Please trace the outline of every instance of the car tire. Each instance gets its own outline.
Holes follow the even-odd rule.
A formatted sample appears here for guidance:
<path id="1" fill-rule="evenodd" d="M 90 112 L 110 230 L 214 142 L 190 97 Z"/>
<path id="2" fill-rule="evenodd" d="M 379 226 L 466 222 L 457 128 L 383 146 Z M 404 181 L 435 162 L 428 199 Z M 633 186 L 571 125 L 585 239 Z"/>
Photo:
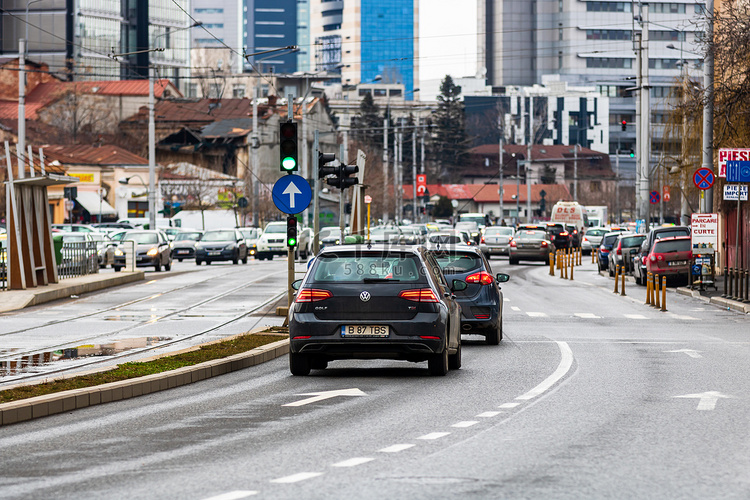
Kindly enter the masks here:
<path id="1" fill-rule="evenodd" d="M 160 261 L 156 261 L 154 265 L 154 268 L 156 272 L 161 272 L 161 263 Z"/>
<path id="2" fill-rule="evenodd" d="M 197 266 L 200 266 L 202 263 L 202 261 L 197 259 L 196 258 L 196 262 L 195 260 Z"/>
<path id="3" fill-rule="evenodd" d="M 610 277 L 614 277 L 614 273 L 612 268 L 611 265 L 608 269 L 608 273 Z"/>
<path id="4" fill-rule="evenodd" d="M 267 257 L 268 260 L 273 260 L 274 255 L 272 254 L 268 254 Z"/>
<path id="5" fill-rule="evenodd" d="M 119 272 L 123 269 L 122 268 L 121 266 L 117 266 L 113 265 L 113 268 L 115 272 Z"/>
<path id="6" fill-rule="evenodd" d="M 326 369 L 328 365 L 328 361 L 324 359 L 320 358 L 314 358 L 310 360 L 310 363 L 311 369 L 323 370 Z"/>
<path id="7" fill-rule="evenodd" d="M 311 365 L 310 358 L 306 355 L 290 352 L 289 355 L 289 362 L 290 372 L 295 376 L 305 376 L 309 375 L 311 369 Z"/>
<path id="8" fill-rule="evenodd" d="M 443 376 L 447 374 L 449 369 L 449 358 L 448 351 L 446 346 L 442 353 L 432 355 L 428 360 L 428 369 L 430 374 L 434 376 Z"/>
<path id="9" fill-rule="evenodd" d="M 206 261 L 206 265 L 211 265 L 212 261 L 208 260 Z"/>
<path id="10" fill-rule="evenodd" d="M 518 264 L 519 262 L 519 260 L 517 258 L 509 257 L 509 264 L 514 265 Z"/>
<path id="11" fill-rule="evenodd" d="M 177 262 L 181 262 L 184 260 L 181 258 L 176 259 L 179 261 Z"/>
<path id="12" fill-rule="evenodd" d="M 168 262 L 168 263 L 164 265 L 165 272 L 166 271 L 171 271 L 171 261 Z"/>
<path id="13" fill-rule="evenodd" d="M 502 336 L 501 331 L 503 327 L 499 326 L 498 327 L 489 329 L 485 335 L 485 341 L 487 345 L 498 345 Z"/>
<path id="14" fill-rule="evenodd" d="M 459 339 L 459 343 L 455 354 L 449 356 L 448 363 L 449 369 L 453 370 L 457 370 L 461 368 L 461 343 Z"/>
<path id="15" fill-rule="evenodd" d="M 246 254 L 244 258 L 242 260 L 243 265 L 248 263 L 248 255 Z"/>
<path id="16" fill-rule="evenodd" d="M 238 265 L 239 263 L 239 254 L 238 252 L 233 255 L 232 260 L 233 265 Z"/>

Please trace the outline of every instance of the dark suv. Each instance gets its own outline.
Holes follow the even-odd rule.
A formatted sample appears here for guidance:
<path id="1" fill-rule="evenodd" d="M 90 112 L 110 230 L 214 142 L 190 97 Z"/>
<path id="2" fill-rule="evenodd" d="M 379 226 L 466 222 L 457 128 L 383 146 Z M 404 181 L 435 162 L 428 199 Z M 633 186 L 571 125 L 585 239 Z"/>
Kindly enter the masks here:
<path id="1" fill-rule="evenodd" d="M 638 252 L 633 259 L 633 275 L 637 284 L 645 285 L 647 272 L 646 265 L 646 260 L 653 245 L 656 240 L 668 237 L 681 236 L 690 236 L 690 228 L 686 226 L 670 226 L 668 227 L 660 227 L 654 228 L 649 231 Z"/>
<path id="2" fill-rule="evenodd" d="M 556 249 L 565 249 L 571 247 L 571 236 L 562 223 L 547 223 L 546 229 L 553 244 Z"/>
<path id="3" fill-rule="evenodd" d="M 497 283 L 508 281 L 509 275 L 501 273 L 494 277 L 489 263 L 480 250 L 475 247 L 457 246 L 448 245 L 432 252 L 447 280 L 460 279 L 468 284 L 465 290 L 455 292 L 456 300 L 462 308 L 461 323 L 462 332 L 469 334 L 478 334 L 484 336 L 487 344 L 496 346 L 502 338 L 502 319 L 503 295 Z"/>

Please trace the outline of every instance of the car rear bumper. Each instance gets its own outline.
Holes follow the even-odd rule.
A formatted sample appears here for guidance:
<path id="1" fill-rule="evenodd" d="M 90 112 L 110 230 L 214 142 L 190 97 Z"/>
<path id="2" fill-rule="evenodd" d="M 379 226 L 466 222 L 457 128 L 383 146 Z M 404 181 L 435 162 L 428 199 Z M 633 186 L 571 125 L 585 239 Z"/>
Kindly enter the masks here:
<path id="1" fill-rule="evenodd" d="M 196 260 L 207 261 L 226 261 L 233 260 L 236 252 L 236 250 L 223 250 L 218 254 L 213 255 L 204 250 L 202 251 L 196 251 L 195 256 Z"/>
<path id="2" fill-rule="evenodd" d="M 320 320 L 312 313 L 293 313 L 289 326 L 291 352 L 318 356 L 328 360 L 345 359 L 392 359 L 412 361 L 425 361 L 431 356 L 444 350 L 446 343 L 447 329 L 445 321 L 439 313 L 419 313 L 412 320 L 395 321 Z M 389 336 L 383 338 L 361 337 L 342 337 L 341 327 L 345 325 L 383 325 L 389 327 Z"/>
<path id="3" fill-rule="evenodd" d="M 546 261 L 549 256 L 549 251 L 545 249 L 543 252 L 539 250 L 525 250 L 511 250 L 509 256 L 515 259 L 524 260 L 533 260 Z"/>
<path id="4" fill-rule="evenodd" d="M 504 255 L 509 255 L 510 251 L 510 247 L 509 244 L 498 244 L 486 243 L 481 245 L 481 249 L 485 254 L 492 255 L 497 255 L 495 254 Z"/>

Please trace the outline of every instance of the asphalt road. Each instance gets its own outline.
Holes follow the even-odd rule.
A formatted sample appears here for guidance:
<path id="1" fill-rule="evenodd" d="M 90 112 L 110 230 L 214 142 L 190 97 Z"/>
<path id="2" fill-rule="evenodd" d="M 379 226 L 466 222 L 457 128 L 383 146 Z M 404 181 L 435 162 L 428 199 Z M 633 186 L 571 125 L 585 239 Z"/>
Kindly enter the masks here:
<path id="1" fill-rule="evenodd" d="M 269 498 L 277 499 L 588 498 L 746 498 L 750 495 L 748 432 L 750 383 L 744 375 L 750 363 L 747 317 L 670 293 L 667 313 L 643 305 L 644 288 L 631 286 L 626 297 L 612 293 L 612 281 L 597 274 L 591 263 L 575 270 L 575 282 L 549 276 L 546 265 L 508 266 L 506 259 L 492 261 L 496 271 L 508 271 L 513 278 L 505 286 L 504 339 L 500 346 L 486 346 L 476 338 L 464 336 L 463 368 L 444 377 L 429 377 L 425 364 L 384 361 L 337 361 L 307 377 L 291 377 L 284 357 L 249 369 L 165 392 L 0 428 L 0 498 Z"/>

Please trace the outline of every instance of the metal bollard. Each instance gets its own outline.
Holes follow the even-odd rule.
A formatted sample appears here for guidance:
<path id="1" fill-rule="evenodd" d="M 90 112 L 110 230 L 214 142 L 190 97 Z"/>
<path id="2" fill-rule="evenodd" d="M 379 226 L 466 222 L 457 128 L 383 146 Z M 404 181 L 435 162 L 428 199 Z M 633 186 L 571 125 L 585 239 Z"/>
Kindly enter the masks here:
<path id="1" fill-rule="evenodd" d="M 729 278 L 728 283 L 729 285 L 727 291 L 727 298 L 731 298 L 733 295 L 734 273 L 734 269 L 730 267 L 729 270 Z"/>
<path id="2" fill-rule="evenodd" d="M 618 293 L 619 291 L 619 266 L 615 266 L 614 284 L 614 288 L 613 293 Z"/>
<path id="3" fill-rule="evenodd" d="M 650 305 L 652 302 L 652 287 L 653 283 L 652 278 L 652 274 L 648 271 L 646 278 L 646 305 Z"/>
<path id="4" fill-rule="evenodd" d="M 740 272 L 739 268 L 734 268 L 734 276 L 735 280 L 734 291 L 734 295 L 731 299 L 737 300 L 737 299 L 739 295 L 739 278 Z"/>
<path id="5" fill-rule="evenodd" d="M 659 287 L 660 283 L 660 279 L 658 274 L 654 274 L 653 278 L 654 280 L 655 301 L 651 305 L 657 308 L 661 307 L 660 306 L 660 291 Z"/>
<path id="6" fill-rule="evenodd" d="M 727 298 L 728 296 L 727 292 L 728 288 L 728 269 L 725 265 L 724 270 L 724 293 L 722 293 L 721 297 L 723 298 Z M 691 278 L 691 284 L 693 280 Z"/>
<path id="7" fill-rule="evenodd" d="M 743 300 L 744 296 L 744 270 L 742 269 L 738 269 L 738 286 L 737 291 L 738 289 L 736 301 L 737 300 L 739 301 Z"/>
<path id="8" fill-rule="evenodd" d="M 621 279 L 622 277 L 621 290 L 621 296 L 625 296 L 626 295 L 625 290 L 625 279 L 626 275 L 625 270 L 625 266 L 622 266 Z"/>
<path id="9" fill-rule="evenodd" d="M 662 313 L 667 311 L 666 306 L 666 291 L 667 277 L 663 275 L 662 280 L 662 296 L 661 309 Z"/>
<path id="10" fill-rule="evenodd" d="M 573 253 L 571 253 L 570 258 L 570 275 L 569 279 L 572 280 L 574 279 L 574 273 L 575 257 Z"/>
<path id="11" fill-rule="evenodd" d="M 745 269 L 744 273 L 745 277 L 745 294 L 743 300 L 744 303 L 750 302 L 750 270 Z"/>

